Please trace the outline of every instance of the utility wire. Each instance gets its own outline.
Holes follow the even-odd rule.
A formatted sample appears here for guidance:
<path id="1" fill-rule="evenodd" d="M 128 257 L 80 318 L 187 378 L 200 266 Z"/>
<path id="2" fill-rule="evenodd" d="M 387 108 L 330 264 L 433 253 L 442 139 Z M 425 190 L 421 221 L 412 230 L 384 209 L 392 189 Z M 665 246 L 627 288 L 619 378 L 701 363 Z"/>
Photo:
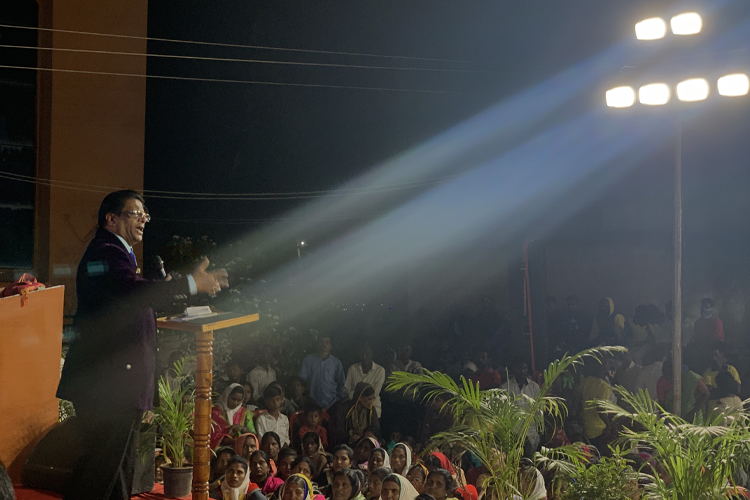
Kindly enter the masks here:
<path id="1" fill-rule="evenodd" d="M 419 57 L 350 52 L 307 49 L 299 49 L 268 46 L 237 44 L 224 43 L 150 37 L 92 32 L 38 27 L 25 26 L 9 24 L 0 24 L 0 28 L 7 28 L 31 30 L 50 32 L 109 37 L 116 38 L 151 41 L 190 44 L 195 45 L 262 50 L 269 50 L 304 53 L 337 55 L 346 56 L 369 57 L 398 59 L 409 60 L 453 63 L 474 64 L 472 61 L 449 59 Z"/>
<path id="2" fill-rule="evenodd" d="M 56 47 L 42 47 L 19 45 L 0 44 L 0 48 L 37 50 L 112 55 L 147 57 L 205 61 L 231 62 L 261 64 L 319 67 L 362 69 L 408 71 L 457 73 L 471 73 L 502 74 L 519 73 L 519 71 L 469 70 L 465 69 L 408 67 L 390 66 L 380 66 L 349 64 L 287 61 L 256 59 L 194 56 L 153 53 L 84 49 L 80 49 Z"/>
<path id="3" fill-rule="evenodd" d="M 187 198 L 200 197 L 248 198 L 276 196 L 291 196 L 337 194 L 367 194 L 373 192 L 381 192 L 423 186 L 458 177 L 456 174 L 428 180 L 418 180 L 372 187 L 365 186 L 311 191 L 285 192 L 261 192 L 239 193 L 214 193 L 156 190 L 145 189 L 141 191 L 147 195 L 157 194 L 162 195 L 180 195 Z M 61 187 L 78 187 L 90 189 L 100 192 L 110 192 L 121 188 L 116 187 L 40 178 L 0 170 L 0 175 L 10 178 L 35 182 L 39 181 L 57 185 Z"/>
<path id="4" fill-rule="evenodd" d="M 404 93 L 408 92 L 428 94 L 463 95 L 481 95 L 476 93 L 441 90 L 376 87 L 319 84 L 263 81 L 196 77 L 185 77 L 165 75 L 139 74 L 82 70 L 35 67 L 12 65 L 0 65 L 0 68 L 67 73 L 125 77 L 146 78 L 169 80 L 243 84 L 254 85 L 280 86 L 314 88 L 349 89 L 354 90 L 387 91 Z"/>

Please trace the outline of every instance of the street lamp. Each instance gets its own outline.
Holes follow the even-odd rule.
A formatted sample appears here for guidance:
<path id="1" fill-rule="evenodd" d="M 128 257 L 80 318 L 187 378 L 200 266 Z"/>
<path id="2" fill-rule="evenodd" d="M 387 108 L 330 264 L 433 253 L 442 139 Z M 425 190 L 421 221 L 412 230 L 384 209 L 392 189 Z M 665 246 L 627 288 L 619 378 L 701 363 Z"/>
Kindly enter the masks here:
<path id="1" fill-rule="evenodd" d="M 676 125 L 674 197 L 674 286 L 673 309 L 674 326 L 673 339 L 673 412 L 679 416 L 681 412 L 682 390 L 681 378 L 682 374 L 682 340 L 681 332 L 682 310 L 682 231 L 683 227 L 682 214 L 682 142 L 681 125 L 678 118 Z M 706 99 L 710 92 L 710 85 L 705 78 L 690 78 L 677 83 L 675 89 L 678 100 L 684 102 L 698 102 Z M 641 86 L 638 90 L 638 101 L 645 106 L 657 106 L 666 105 L 671 99 L 672 90 L 667 83 L 657 82 Z M 750 78 L 744 74 L 739 73 L 722 76 L 718 79 L 716 90 L 720 96 L 731 97 L 747 95 L 750 90 Z M 671 32 L 675 35 L 691 35 L 699 33 L 702 28 L 702 20 L 700 14 L 693 12 L 686 12 L 672 17 L 670 21 Z M 666 22 L 659 17 L 643 20 L 635 25 L 636 39 L 641 40 L 657 40 L 665 37 L 667 32 Z M 635 104 L 635 90 L 627 85 L 608 90 L 605 95 L 607 106 L 615 108 L 628 108 Z"/>

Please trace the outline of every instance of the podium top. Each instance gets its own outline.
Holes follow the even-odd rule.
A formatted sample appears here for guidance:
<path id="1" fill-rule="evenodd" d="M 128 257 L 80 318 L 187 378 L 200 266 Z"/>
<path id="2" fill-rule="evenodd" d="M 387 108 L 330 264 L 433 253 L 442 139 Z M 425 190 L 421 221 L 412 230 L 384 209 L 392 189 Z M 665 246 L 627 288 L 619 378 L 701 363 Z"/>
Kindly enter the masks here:
<path id="1" fill-rule="evenodd" d="M 220 312 L 210 316 L 200 317 L 188 320 L 176 320 L 177 316 L 157 318 L 157 327 L 161 328 L 179 330 L 193 332 L 206 332 L 213 331 L 258 321 L 259 317 L 259 313 L 251 314 L 247 314 L 227 312 Z"/>

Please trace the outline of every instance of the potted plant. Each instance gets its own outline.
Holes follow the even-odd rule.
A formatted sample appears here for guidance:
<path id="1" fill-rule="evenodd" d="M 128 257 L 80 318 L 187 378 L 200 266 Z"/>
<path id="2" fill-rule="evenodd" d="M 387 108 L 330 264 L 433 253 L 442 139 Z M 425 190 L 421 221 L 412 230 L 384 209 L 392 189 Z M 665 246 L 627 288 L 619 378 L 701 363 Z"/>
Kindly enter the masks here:
<path id="1" fill-rule="evenodd" d="M 173 377 L 169 378 L 163 376 L 159 377 L 157 384 L 159 397 L 159 404 L 153 410 L 152 424 L 160 428 L 160 432 L 157 437 L 157 443 L 164 451 L 167 461 L 162 467 L 164 479 L 164 486 L 165 496 L 175 498 L 188 496 L 191 492 L 193 469 L 188 460 L 186 452 L 193 444 L 193 429 L 195 405 L 194 400 L 194 385 L 188 381 L 189 377 L 184 372 L 185 357 L 175 362 L 171 370 Z"/>

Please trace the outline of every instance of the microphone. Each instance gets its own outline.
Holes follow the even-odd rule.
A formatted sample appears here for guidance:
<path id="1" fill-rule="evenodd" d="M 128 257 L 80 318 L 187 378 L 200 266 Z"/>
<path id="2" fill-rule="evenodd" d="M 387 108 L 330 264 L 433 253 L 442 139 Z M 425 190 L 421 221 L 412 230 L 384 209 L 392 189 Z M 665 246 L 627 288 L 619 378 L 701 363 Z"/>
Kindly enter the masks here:
<path id="1" fill-rule="evenodd" d="M 165 271 L 164 264 L 164 263 L 161 257 L 157 255 L 155 259 L 158 267 L 159 273 L 162 278 L 162 279 L 166 279 L 167 275 Z"/>

